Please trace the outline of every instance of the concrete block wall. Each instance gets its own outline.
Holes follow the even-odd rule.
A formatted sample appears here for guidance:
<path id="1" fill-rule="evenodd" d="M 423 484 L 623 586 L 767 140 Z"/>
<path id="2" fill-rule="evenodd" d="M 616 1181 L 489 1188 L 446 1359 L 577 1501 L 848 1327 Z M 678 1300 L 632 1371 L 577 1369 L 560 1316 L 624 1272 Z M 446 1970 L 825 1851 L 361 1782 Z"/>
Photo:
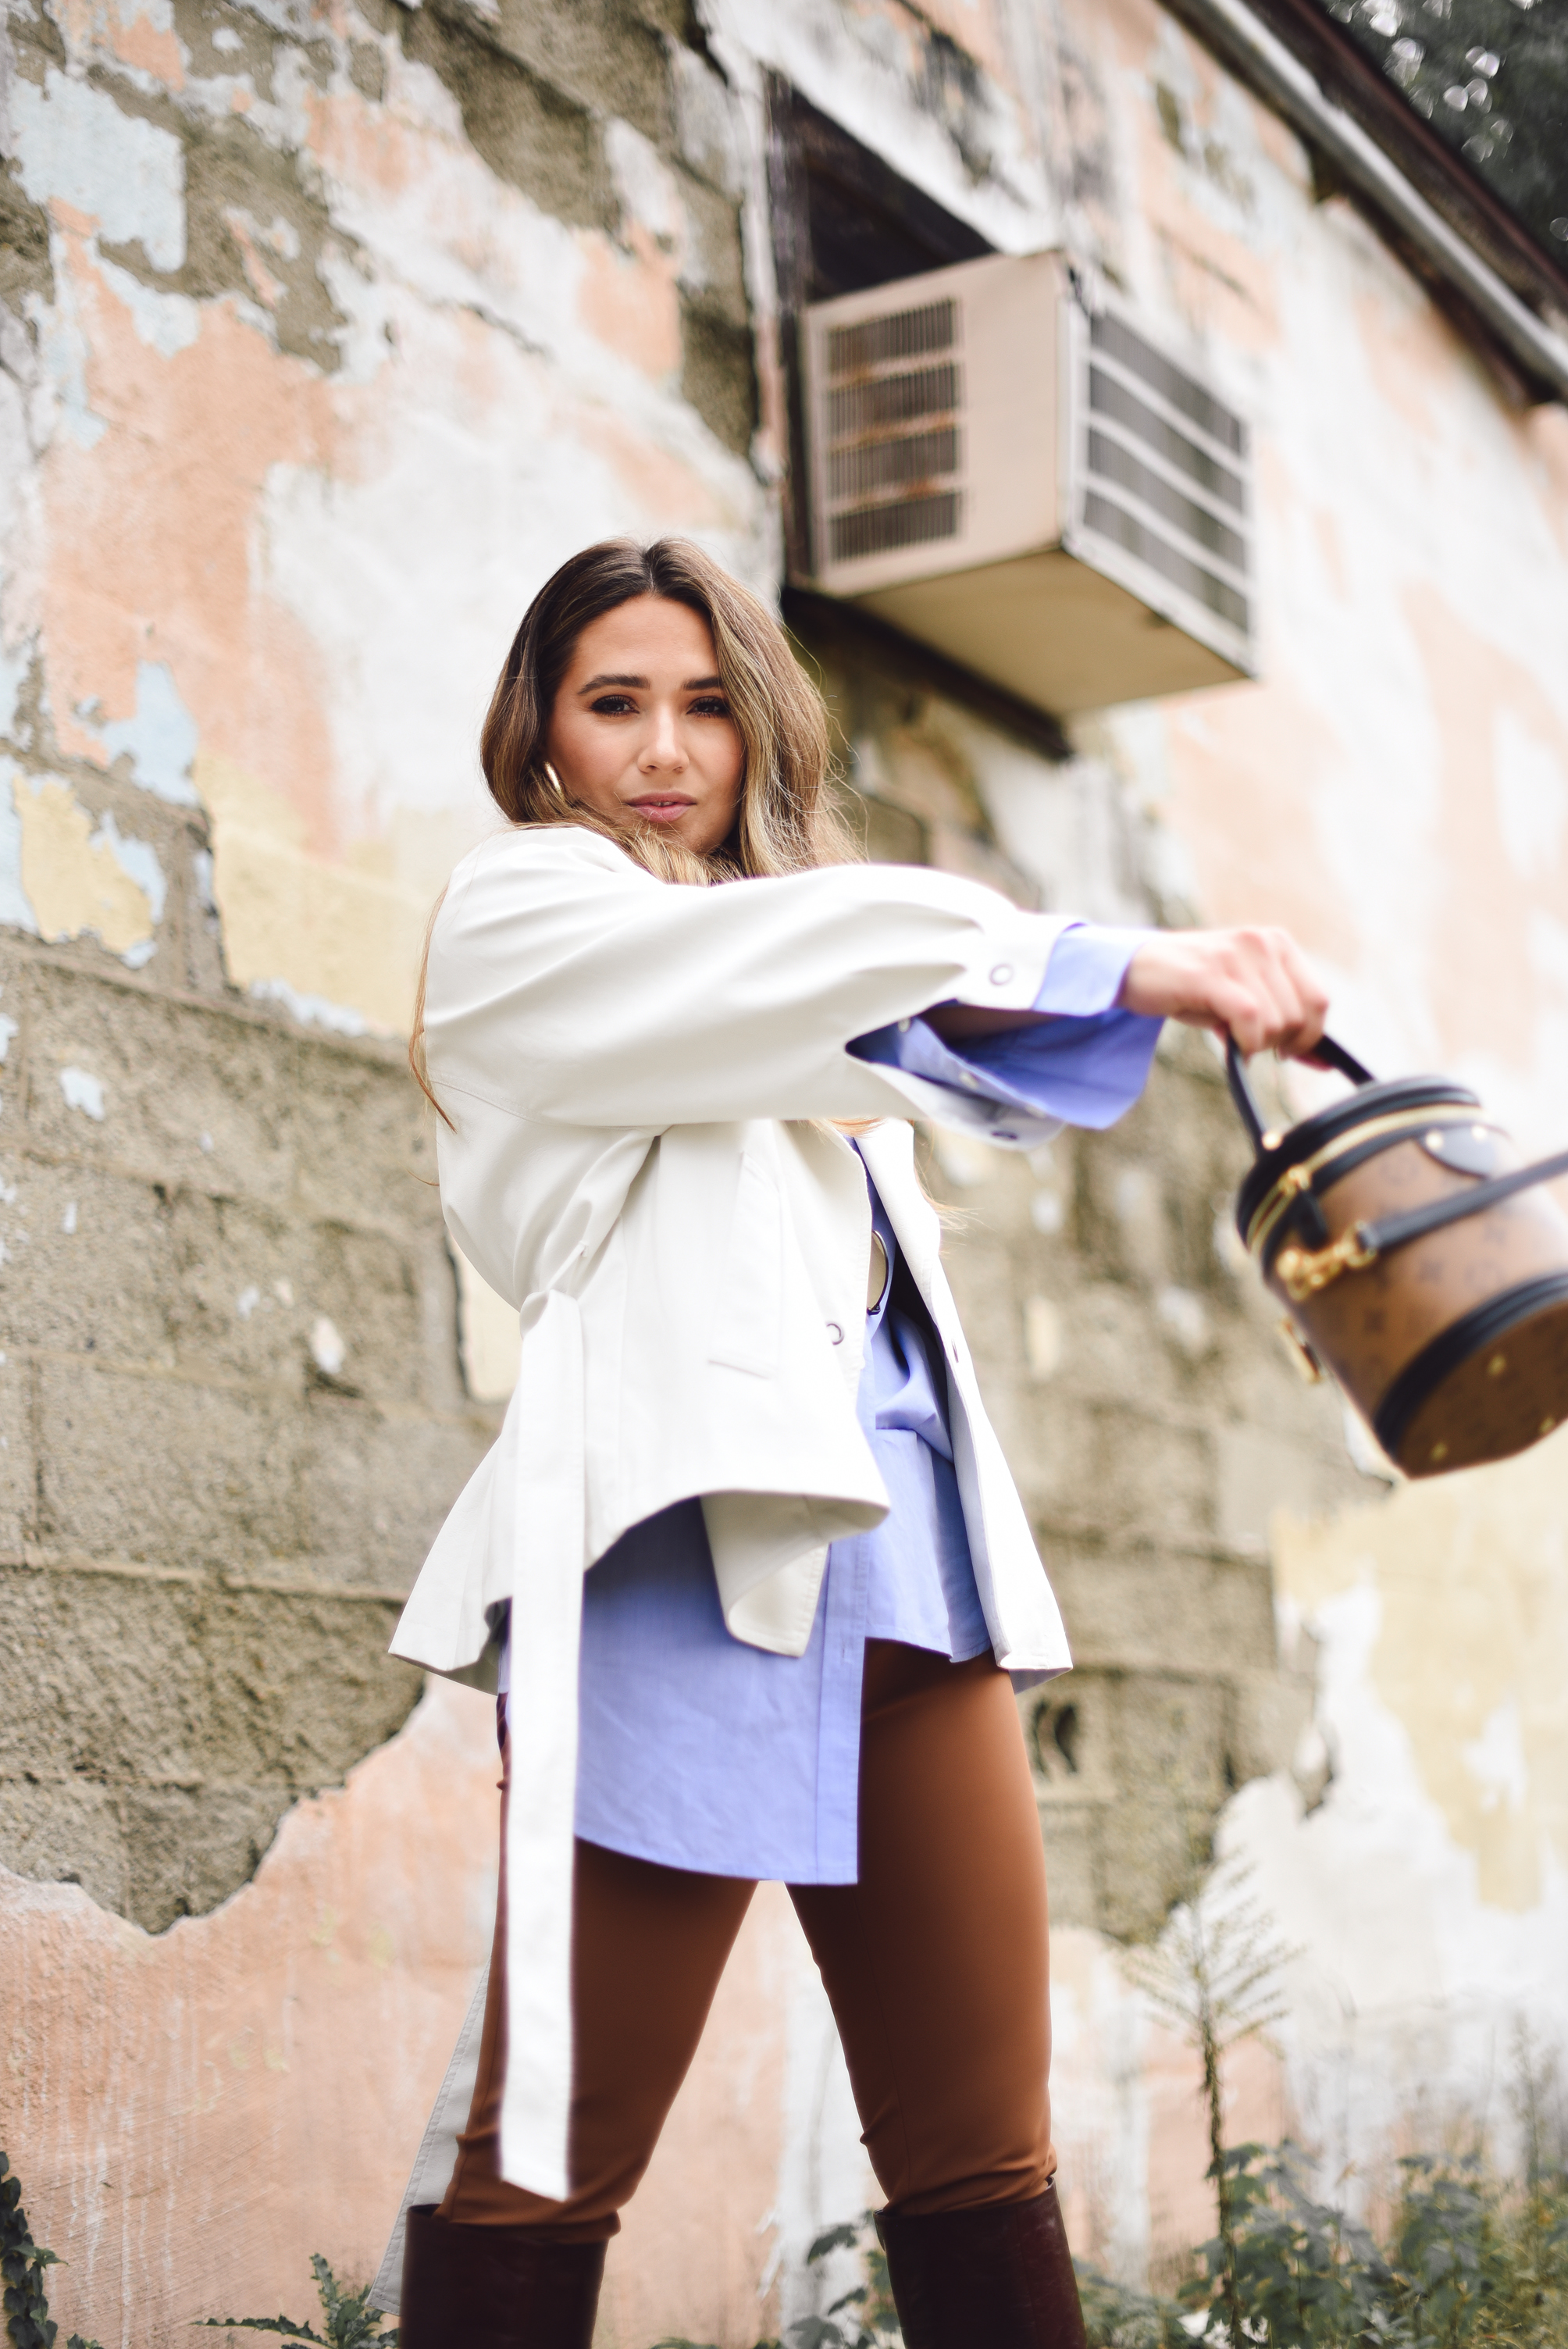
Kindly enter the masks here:
<path id="1" fill-rule="evenodd" d="M 397 1607 L 449 1504 L 490 1438 L 494 1417 L 467 1402 L 459 1363 L 454 1278 L 429 1178 L 434 1153 L 426 1116 L 396 1048 L 310 1033 L 224 995 L 166 991 L 87 957 L 7 940 L 0 964 L 7 1040 L 0 1137 L 5 1280 L 0 1293 L 0 1399 L 5 1435 L 0 1589 L 0 1863 L 25 1876 L 79 1882 L 96 1901 L 152 1930 L 213 1908 L 250 1877 L 289 1805 L 330 1785 L 401 1724 L 419 1679 L 384 1653 Z"/>
<path id="2" fill-rule="evenodd" d="M 1068 1132 L 1042 1152 L 987 1167 L 938 1150 L 932 1181 L 975 1219 L 949 1244 L 950 1267 L 983 1380 L 1064 1612 L 1076 1661 L 1072 1675 L 1023 1699 L 1057 1920 L 1138 1940 L 1153 1935 L 1209 1859 L 1215 1819 L 1240 1785 L 1292 1764 L 1313 1705 L 1312 1678 L 1279 1654 L 1268 1547 L 1270 1520 L 1281 1506 L 1313 1519 L 1368 1491 L 1347 1456 L 1340 1408 L 1328 1389 L 1307 1389 L 1292 1365 L 1259 1284 L 1230 1237 L 1229 1208 L 1247 1157 L 1216 1058 L 1202 1038 L 1169 1030 L 1142 1102 L 1106 1135 Z"/>

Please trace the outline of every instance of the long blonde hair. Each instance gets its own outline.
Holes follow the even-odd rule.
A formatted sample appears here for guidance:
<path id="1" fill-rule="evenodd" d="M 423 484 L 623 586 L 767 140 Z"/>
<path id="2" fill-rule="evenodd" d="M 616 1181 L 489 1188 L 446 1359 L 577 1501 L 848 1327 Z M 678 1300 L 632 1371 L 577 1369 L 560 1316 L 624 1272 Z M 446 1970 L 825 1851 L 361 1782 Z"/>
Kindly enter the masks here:
<path id="1" fill-rule="evenodd" d="M 833 802 L 830 727 L 821 697 L 799 666 L 779 623 L 761 600 L 689 540 L 662 538 L 645 546 L 629 539 L 603 541 L 573 556 L 544 584 L 522 618 L 492 696 L 480 737 L 481 764 L 495 803 L 515 827 L 571 824 L 608 837 L 659 880 L 702 887 L 746 877 L 784 874 L 860 859 L 862 852 Z M 547 743 L 556 694 L 583 628 L 611 610 L 647 595 L 679 603 L 703 618 L 712 634 L 717 673 L 745 746 L 744 773 L 736 820 L 728 837 L 710 854 L 700 855 L 629 811 L 626 823 L 615 823 L 570 797 L 548 763 Z M 424 1066 L 424 1012 L 429 938 L 426 936 L 408 1059 L 417 1081 L 441 1116 Z"/>

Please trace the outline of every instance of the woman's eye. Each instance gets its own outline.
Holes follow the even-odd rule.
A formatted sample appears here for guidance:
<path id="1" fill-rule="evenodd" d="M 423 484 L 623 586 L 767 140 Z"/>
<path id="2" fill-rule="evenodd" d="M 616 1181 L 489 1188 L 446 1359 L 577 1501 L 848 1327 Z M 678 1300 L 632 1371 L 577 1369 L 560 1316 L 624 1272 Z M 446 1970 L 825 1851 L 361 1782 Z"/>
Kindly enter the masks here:
<path id="1" fill-rule="evenodd" d="M 728 719 L 732 714 L 728 701 L 721 696 L 709 696 L 698 699 L 690 706 L 690 714 Z"/>
<path id="2" fill-rule="evenodd" d="M 619 716 L 635 712 L 635 704 L 625 695 L 607 694 L 597 698 L 590 707 L 593 713 L 614 716 Z"/>

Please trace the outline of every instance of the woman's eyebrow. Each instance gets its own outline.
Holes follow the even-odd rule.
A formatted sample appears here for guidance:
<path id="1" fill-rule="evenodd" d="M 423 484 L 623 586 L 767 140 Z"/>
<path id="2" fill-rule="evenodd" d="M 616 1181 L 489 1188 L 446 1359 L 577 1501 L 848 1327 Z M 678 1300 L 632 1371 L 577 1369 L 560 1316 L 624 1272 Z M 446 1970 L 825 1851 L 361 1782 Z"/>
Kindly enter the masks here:
<path id="1" fill-rule="evenodd" d="M 608 688 L 628 688 L 645 690 L 649 689 L 649 680 L 646 677 L 626 674 L 601 673 L 589 679 L 578 691 L 578 698 Z M 708 691 L 722 688 L 722 679 L 717 675 L 684 681 L 680 688 L 684 692 Z"/>

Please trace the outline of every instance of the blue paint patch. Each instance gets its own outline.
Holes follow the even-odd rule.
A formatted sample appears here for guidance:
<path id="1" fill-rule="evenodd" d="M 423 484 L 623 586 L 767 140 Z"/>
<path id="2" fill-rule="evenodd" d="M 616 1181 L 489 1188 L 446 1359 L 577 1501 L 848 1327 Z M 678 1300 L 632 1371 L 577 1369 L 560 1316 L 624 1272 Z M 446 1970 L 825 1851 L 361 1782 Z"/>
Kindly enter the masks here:
<path id="1" fill-rule="evenodd" d="M 132 759 L 134 781 L 170 803 L 194 807 L 201 802 L 190 774 L 198 742 L 197 725 L 181 699 L 167 663 L 144 661 L 138 665 L 136 714 L 131 719 L 112 721 L 99 730 L 99 738 L 112 760 L 128 751 Z"/>
<path id="2" fill-rule="evenodd" d="M 15 797 L 18 771 L 7 761 L 0 760 L 0 922 L 37 936 L 38 923 L 23 888 L 20 870 L 22 834 Z"/>
<path id="3" fill-rule="evenodd" d="M 151 844 L 134 837 L 126 838 L 119 835 L 112 812 L 105 812 L 90 844 L 93 848 L 107 846 L 121 868 L 147 899 L 154 926 L 161 919 L 167 897 L 166 879 Z M 125 958 L 129 962 L 134 954 L 145 961 L 153 950 L 150 941 L 143 947 L 132 948 Z"/>
<path id="4" fill-rule="evenodd" d="M 359 1037 L 368 1032 L 369 1023 L 358 1011 L 318 996 L 302 994 L 283 979 L 254 980 L 248 990 L 254 1000 L 275 1002 L 285 1008 L 294 1019 L 303 1024 L 314 1024 L 346 1037 Z"/>

